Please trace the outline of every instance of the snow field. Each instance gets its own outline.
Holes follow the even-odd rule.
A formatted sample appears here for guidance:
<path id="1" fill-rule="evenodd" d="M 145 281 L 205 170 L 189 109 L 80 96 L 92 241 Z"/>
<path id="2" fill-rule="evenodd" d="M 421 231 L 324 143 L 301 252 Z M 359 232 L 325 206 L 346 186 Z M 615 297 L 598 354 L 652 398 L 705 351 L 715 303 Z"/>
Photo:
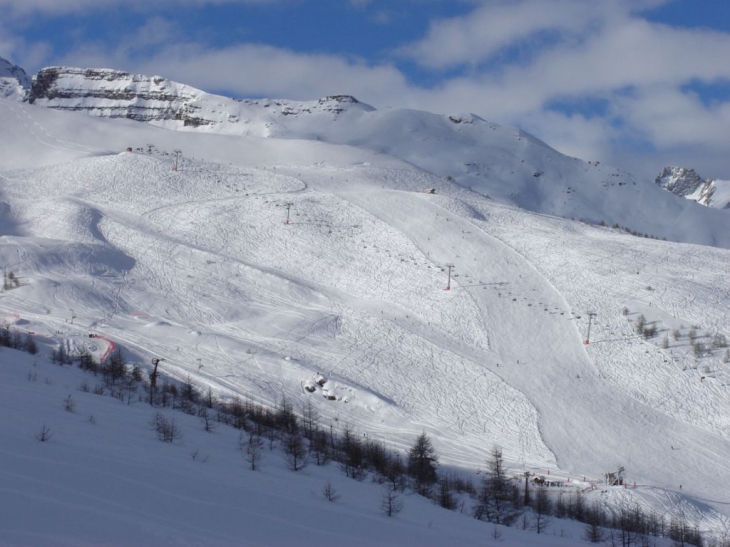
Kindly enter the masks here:
<path id="1" fill-rule="evenodd" d="M 515 225 L 506 217 L 495 223 L 501 237 L 519 241 L 516 246 L 571 299 L 571 306 L 583 313 L 578 325 L 586 333 L 588 310 L 598 313 L 592 327 L 591 344 L 586 348 L 604 378 L 643 402 L 685 422 L 703 426 L 727 437 L 728 393 L 721 385 L 730 381 L 728 365 L 721 363 L 724 348 L 716 348 L 711 355 L 695 358 L 686 335 L 693 324 L 698 326 L 698 339 L 709 345 L 714 334 L 727 334 L 729 308 L 717 304 L 730 300 L 730 290 L 723 278 L 730 261 L 725 251 L 687 245 L 679 245 L 636 238 L 606 230 L 583 233 L 566 241 L 527 237 L 516 239 L 516 232 L 535 234 L 554 230 L 551 225 L 565 222 L 534 217 L 530 225 Z M 634 322 L 640 314 L 657 327 L 657 336 L 647 342 L 635 333 Z M 716 372 L 705 382 L 701 378 L 704 365 Z M 677 342 L 671 333 L 679 329 L 682 336 Z M 669 337 L 668 349 L 661 348 L 664 337 Z M 621 313 L 626 306 L 628 315 Z"/>
<path id="2" fill-rule="evenodd" d="M 99 238 L 133 259 L 135 275 L 127 277 L 119 291 L 99 286 L 99 292 L 118 296 L 116 301 L 107 301 L 103 317 L 69 298 L 61 313 L 75 305 L 77 324 L 106 334 L 132 348 L 143 348 L 152 355 L 167 355 L 168 362 L 214 383 L 219 375 L 227 388 L 236 377 L 236 391 L 245 386 L 266 390 L 274 401 L 282 389 L 291 391 L 318 369 L 343 376 L 335 389 L 343 393 L 351 406 L 375 409 L 396 405 L 399 423 L 405 413 L 412 421 L 429 422 L 434 398 L 442 402 L 441 417 L 436 423 L 471 431 L 480 438 L 472 458 L 479 458 L 486 439 L 502 436 L 506 445 L 523 455 L 530 454 L 538 434 L 529 404 L 517 414 L 528 417 L 510 424 L 478 417 L 482 414 L 497 415 L 499 406 L 511 407 L 518 394 L 492 396 L 500 383 L 494 379 L 468 383 L 469 388 L 485 394 L 465 399 L 487 401 L 482 408 L 460 400 L 450 367 L 438 365 L 454 359 L 446 353 L 418 374 L 411 368 L 391 370 L 405 350 L 414 360 L 428 359 L 434 350 L 422 351 L 423 340 L 390 324 L 399 320 L 420 325 L 429 324 L 465 345 L 487 346 L 469 335 L 481 333 L 479 326 L 469 327 L 469 301 L 448 296 L 442 291 L 443 275 L 395 231 L 335 197 L 298 195 L 291 226 L 283 226 L 281 208 L 275 207 L 289 195 L 269 194 L 263 197 L 242 198 L 191 205 L 167 205 L 142 214 L 144 230 L 114 209 L 98 221 Z M 370 352 L 350 349 L 376 337 L 359 327 L 353 331 L 347 318 L 347 308 L 335 315 L 348 331 L 338 353 L 315 351 L 308 357 L 309 367 L 303 370 L 279 361 L 294 340 L 302 346 L 301 330 L 311 324 L 312 304 L 331 311 L 331 299 L 286 278 L 287 269 L 292 279 L 317 279 L 322 287 L 335 287 L 336 296 L 363 305 L 372 314 L 388 315 L 373 322 L 385 324 L 374 332 L 387 335 L 385 346 Z M 93 172 L 97 187 L 83 198 L 87 204 L 97 199 L 108 208 L 112 197 L 120 200 L 120 190 L 113 185 L 120 178 L 140 180 L 151 196 L 163 196 L 147 183 L 139 162 L 157 167 L 159 162 L 125 155 L 88 161 L 104 164 Z M 128 316 L 141 309 L 150 317 L 161 317 L 157 323 L 148 323 L 134 337 L 109 325 L 120 314 Z M 64 171 L 42 170 L 26 188 L 29 194 L 57 186 L 49 177 L 65 178 Z M 215 331 L 196 335 L 169 322 L 198 322 Z M 138 292 L 145 284 L 154 293 L 165 296 L 158 304 Z M 120 162 L 123 173 L 103 174 L 110 161 Z M 427 294 L 437 299 L 420 311 L 417 306 Z M 318 263 L 324 237 L 327 241 L 327 256 Z M 203 189 L 210 176 L 186 187 Z M 390 425 L 391 435 L 401 438 L 404 429 Z M 208 365 L 204 371 L 194 369 L 197 358 Z M 349 368 L 369 370 L 368 376 L 349 372 Z M 266 182 L 256 180 L 255 191 L 263 191 Z M 209 338 L 216 339 L 215 348 L 205 350 Z M 225 340 L 228 349 L 220 356 L 220 340 Z M 305 306 L 304 312 L 290 313 L 297 304 Z M 460 448 L 452 456 L 468 463 L 471 459 L 458 455 Z M 432 386 L 414 394 L 413 386 Z M 264 264 L 263 270 L 240 263 Z M 198 167 L 183 173 L 207 173 Z M 200 357 L 180 357 L 189 350 Z M 509 430 L 516 428 L 515 441 L 510 440 Z M 342 262 L 332 264 L 331 256 L 338 256 Z M 372 265 L 385 262 L 386 271 Z M 253 357 L 247 353 L 253 345 L 257 349 Z M 393 349 L 392 338 L 403 345 Z M 412 381 L 424 373 L 425 381 Z M 373 306 L 373 301 L 382 301 L 384 306 Z M 261 351 L 260 344 L 268 345 L 268 351 Z M 478 381 L 486 373 L 473 374 Z M 190 192 L 183 192 L 186 203 Z"/>
<path id="3" fill-rule="evenodd" d="M 2 197 L 12 212 L 3 218 L 16 235 L 3 235 L 0 257 L 22 275 L 23 285 L 0 298 L 3 314 L 28 323 L 15 325 L 61 339 L 71 346 L 106 351 L 90 331 L 115 341 L 134 361 L 149 366 L 150 357 L 164 357 L 165 373 L 182 380 L 188 377 L 226 397 L 245 394 L 268 404 L 287 396 L 298 406 L 311 398 L 325 419 L 350 425 L 404 448 L 424 429 L 432 436 L 444 464 L 471 469 L 482 465 L 489 449 L 498 443 L 517 471 L 538 468 L 565 475 L 594 477 L 625 464 L 630 478 L 664 501 L 663 489 L 676 490 L 726 512 L 727 393 L 722 386 L 727 371 L 716 353 L 694 362 L 685 339 L 664 351 L 658 344 L 663 333 L 649 344 L 635 336 L 631 323 L 640 312 L 663 331 L 696 324 L 704 337 L 727 332 L 727 251 L 645 240 L 500 205 L 387 157 L 346 147 L 296 141 L 257 142 L 210 135 L 178 134 L 122 124 L 118 135 L 97 140 L 110 148 L 159 136 L 168 151 L 183 142 L 200 144 L 201 152 L 234 165 L 185 158 L 178 173 L 171 172 L 171 158 L 119 153 L 36 170 L 27 156 L 21 170 L 2 171 Z M 17 125 L 19 140 L 58 134 L 56 145 L 64 144 L 62 115 L 15 108 L 43 119 L 43 125 Z M 588 347 L 583 344 L 588 310 L 597 313 Z M 451 291 L 443 291 L 446 275 L 441 266 L 456 263 Z M 79 139 L 106 126 L 84 121 Z M 327 389 L 304 390 L 321 373 Z M 705 363 L 713 367 L 712 379 L 698 379 Z M 292 202 L 292 224 L 284 226 L 286 202 Z M 67 146 L 65 159 L 75 160 L 79 147 Z M 718 519 L 702 521 L 702 527 L 717 526 Z"/>

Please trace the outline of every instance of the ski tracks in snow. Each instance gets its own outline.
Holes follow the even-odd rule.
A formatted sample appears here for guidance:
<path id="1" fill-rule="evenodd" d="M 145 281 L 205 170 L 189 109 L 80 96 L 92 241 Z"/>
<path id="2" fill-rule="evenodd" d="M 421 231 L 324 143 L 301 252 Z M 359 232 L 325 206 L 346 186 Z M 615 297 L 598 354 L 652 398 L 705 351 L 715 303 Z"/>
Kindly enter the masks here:
<path id="1" fill-rule="evenodd" d="M 0 105 L 5 107 L 12 111 L 17 118 L 27 130 L 30 135 L 41 144 L 47 147 L 70 151 L 78 151 L 90 154 L 96 154 L 104 151 L 98 148 L 90 147 L 84 145 L 63 140 L 54 136 L 43 126 L 36 121 L 24 107 L 15 106 L 3 101 Z"/>

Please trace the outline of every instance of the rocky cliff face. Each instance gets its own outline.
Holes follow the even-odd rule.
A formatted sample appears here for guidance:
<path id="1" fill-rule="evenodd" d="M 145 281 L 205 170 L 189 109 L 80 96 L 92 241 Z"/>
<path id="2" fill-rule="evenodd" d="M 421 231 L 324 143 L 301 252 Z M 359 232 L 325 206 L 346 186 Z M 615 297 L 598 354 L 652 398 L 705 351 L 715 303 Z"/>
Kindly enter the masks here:
<path id="1" fill-rule="evenodd" d="M 224 133 L 269 135 L 276 132 L 277 120 L 317 114 L 335 118 L 349 108 L 373 110 L 352 97 L 344 95 L 331 96 L 316 101 L 302 102 L 278 100 L 236 100 L 212 94 L 157 76 L 152 77 L 107 69 L 85 69 L 65 67 L 43 68 L 34 78 L 28 98 L 30 103 L 61 110 L 81 111 L 100 117 L 125 118 L 177 128 L 183 127 L 206 128 Z"/>
<path id="2" fill-rule="evenodd" d="M 666 190 L 684 198 L 692 200 L 709 207 L 725 209 L 730 209 L 730 181 L 711 179 L 704 180 L 692 169 L 680 167 L 665 167 L 655 179 L 655 183 Z"/>
<path id="3" fill-rule="evenodd" d="M 173 120 L 181 121 L 185 125 L 197 126 L 213 123 L 197 115 L 200 108 L 195 105 L 204 93 L 193 88 L 158 77 L 147 77 L 109 69 L 84 69 L 64 67 L 43 68 L 34 78 L 28 99 L 30 103 L 61 110 L 83 111 L 96 116 L 133 119 L 138 121 Z"/>
<path id="4" fill-rule="evenodd" d="M 693 170 L 681 167 L 675 167 L 671 166 L 664 168 L 660 174 L 656 177 L 654 182 L 666 190 L 683 197 L 693 193 L 706 182 Z"/>
<path id="5" fill-rule="evenodd" d="M 23 69 L 0 57 L 0 98 L 22 101 L 26 99 L 29 90 L 31 86 L 31 81 Z"/>

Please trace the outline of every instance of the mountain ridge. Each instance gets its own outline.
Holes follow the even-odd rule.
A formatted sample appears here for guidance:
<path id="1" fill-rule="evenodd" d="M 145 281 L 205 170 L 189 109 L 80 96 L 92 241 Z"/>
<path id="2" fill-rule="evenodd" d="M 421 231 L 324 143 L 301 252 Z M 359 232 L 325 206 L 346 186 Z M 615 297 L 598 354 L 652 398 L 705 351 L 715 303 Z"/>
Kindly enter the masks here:
<path id="1" fill-rule="evenodd" d="M 85 69 L 66 67 L 50 67 L 41 70 L 35 78 L 28 97 L 30 104 L 58 110 L 78 111 L 101 117 L 131 119 L 168 129 L 230 135 L 316 141 L 358 147 L 399 159 L 499 201 L 532 211 L 567 218 L 578 218 L 590 223 L 620 226 L 634 233 L 671 240 L 730 247 L 730 223 L 704 208 L 674 197 L 652 184 L 613 167 L 565 156 L 533 136 L 518 129 L 492 123 L 472 114 L 442 115 L 400 108 L 378 110 L 348 95 L 335 95 L 312 101 L 257 99 L 233 99 L 213 94 L 157 76 L 138 75 L 111 69 Z M 647 216 L 656 201 L 664 211 L 661 215 Z"/>
<path id="2" fill-rule="evenodd" d="M 691 168 L 669 166 L 664 168 L 654 181 L 660 187 L 676 195 L 696 202 L 708 207 L 719 209 L 730 209 L 730 181 L 709 178 L 704 180 Z"/>
<path id="3" fill-rule="evenodd" d="M 206 128 L 232 134 L 250 134 L 250 128 L 237 126 L 253 118 L 252 108 L 266 109 L 280 116 L 295 116 L 306 113 L 327 113 L 336 116 L 349 107 L 370 111 L 375 109 L 348 95 L 333 95 L 314 101 L 235 99 L 213 94 L 158 76 L 147 76 L 106 68 L 102 69 L 65 67 L 42 68 L 35 77 L 28 98 L 29 103 L 61 110 L 80 111 L 101 117 L 126 118 L 144 122 L 152 122 L 171 128 Z M 264 124 L 273 122 L 272 117 L 259 115 Z M 253 135 L 262 132 L 254 130 Z"/>

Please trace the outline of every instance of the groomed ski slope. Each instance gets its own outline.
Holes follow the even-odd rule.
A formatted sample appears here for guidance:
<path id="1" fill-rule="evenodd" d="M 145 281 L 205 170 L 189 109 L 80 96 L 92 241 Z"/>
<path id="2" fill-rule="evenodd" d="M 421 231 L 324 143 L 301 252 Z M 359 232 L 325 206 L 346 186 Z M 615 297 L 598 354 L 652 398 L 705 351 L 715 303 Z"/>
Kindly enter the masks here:
<path id="1" fill-rule="evenodd" d="M 162 357 L 165 373 L 209 386 L 222 395 L 243 394 L 271 404 L 285 396 L 298 405 L 311 398 L 323 416 L 406 448 L 421 430 L 431 434 L 444 464 L 475 470 L 497 443 L 513 466 L 600 482 L 602 473 L 624 464 L 635 493 L 656 505 L 676 503 L 672 490 L 707 504 L 702 527 L 714 527 L 718 521 L 710 509 L 729 515 L 727 456 L 730 452 L 730 372 L 719 348 L 696 357 L 687 335 L 693 324 L 702 342 L 728 332 L 728 251 L 650 240 L 503 206 L 389 157 L 344 146 L 176 133 L 131 123 L 102 121 L 0 102 L 5 129 L 0 136 L 11 151 L 0 173 L 2 242 L 0 260 L 23 279 L 20 288 L 5 292 L 0 307 L 5 322 L 99 354 L 106 350 L 103 339 L 89 339 L 90 332 L 112 340 L 136 361 L 148 365 L 152 357 Z M 648 342 L 636 335 L 632 327 L 640 313 L 660 331 Z M 176 148 L 193 150 L 206 161 L 185 155 L 176 173 L 169 153 Z M 445 291 L 445 263 L 456 264 L 451 291 Z M 144 148 L 154 142 L 157 153 L 118 153 L 128 146 Z M 589 346 L 584 344 L 589 311 L 596 313 Z M 285 226 L 286 204 L 291 203 L 291 223 Z M 313 383 L 321 374 L 327 380 L 323 389 Z"/>

